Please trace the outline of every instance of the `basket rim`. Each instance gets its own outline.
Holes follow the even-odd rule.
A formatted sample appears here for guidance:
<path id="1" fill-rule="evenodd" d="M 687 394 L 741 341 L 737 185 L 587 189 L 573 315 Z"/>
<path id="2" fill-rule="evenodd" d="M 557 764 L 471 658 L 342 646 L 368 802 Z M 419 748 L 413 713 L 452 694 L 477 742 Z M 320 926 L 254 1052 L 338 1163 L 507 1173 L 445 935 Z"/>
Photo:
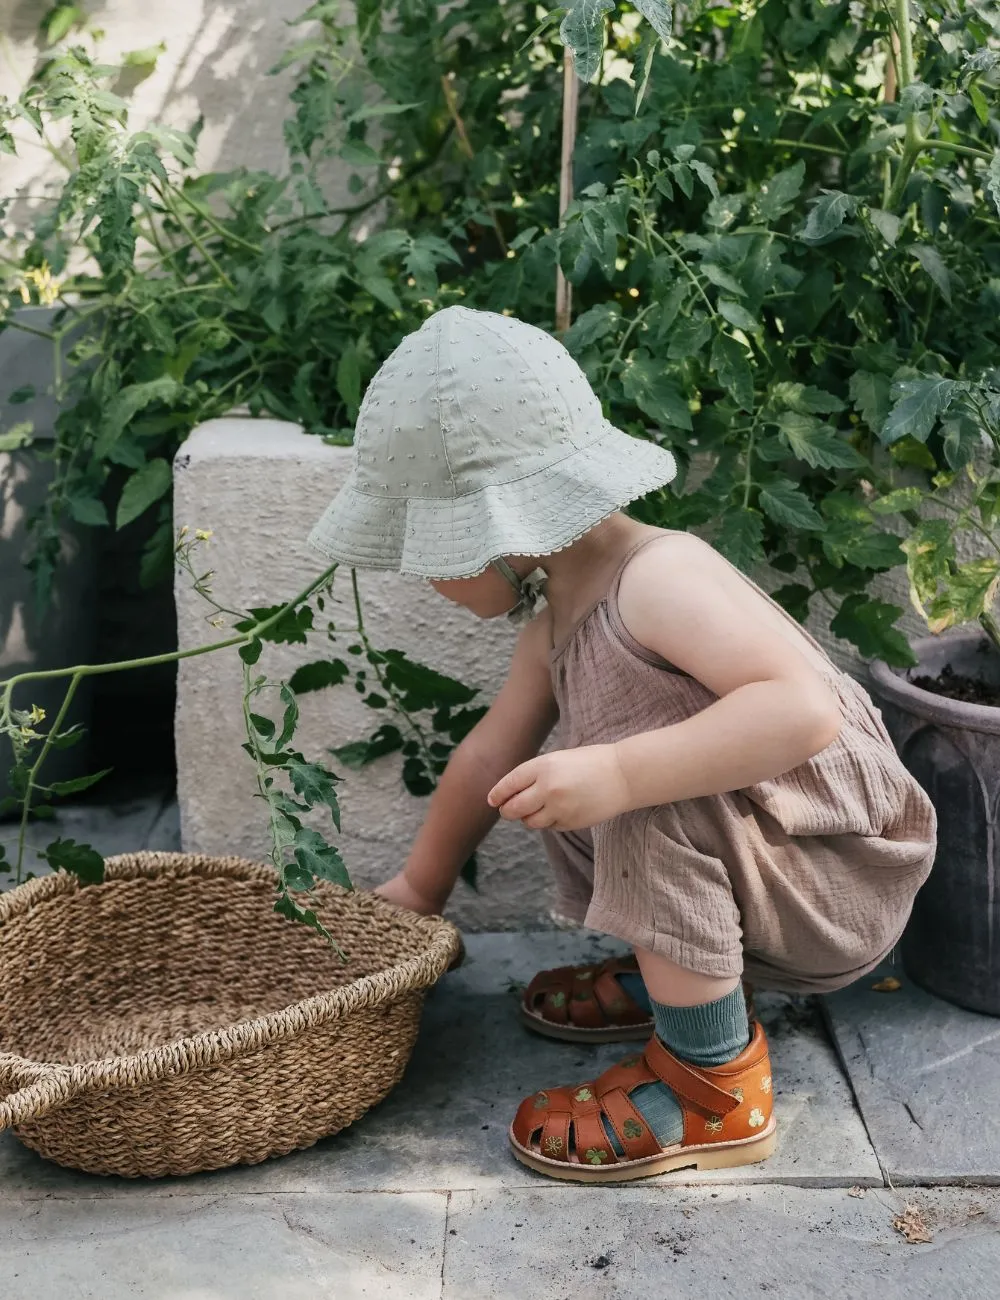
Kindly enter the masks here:
<path id="1" fill-rule="evenodd" d="M 63 1092 L 68 1086 L 73 1096 L 114 1087 L 128 1089 L 229 1062 L 269 1044 L 283 1043 L 310 1029 L 345 1018 L 360 1009 L 376 1006 L 407 992 L 429 987 L 442 975 L 459 950 L 461 941 L 457 927 L 440 917 L 421 916 L 398 907 L 373 894 L 364 893 L 365 906 L 398 917 L 402 911 L 414 929 L 427 932 L 428 948 L 422 953 L 328 991 L 312 995 L 268 1014 L 181 1038 L 136 1053 L 75 1063 L 50 1062 L 1 1053 L 4 1074 L 16 1073 L 20 1066 L 25 1076 L 38 1080 L 42 1072 Z M 228 875 L 236 879 L 274 881 L 274 867 L 245 858 L 198 854 L 145 851 L 106 858 L 104 884 L 82 886 L 76 876 L 61 870 L 32 880 L 0 895 L 0 930 L 50 900 L 144 875 L 152 878 L 186 866 L 192 875 L 209 865 L 214 875 Z M 353 892 L 330 884 L 327 888 L 348 896 Z"/>

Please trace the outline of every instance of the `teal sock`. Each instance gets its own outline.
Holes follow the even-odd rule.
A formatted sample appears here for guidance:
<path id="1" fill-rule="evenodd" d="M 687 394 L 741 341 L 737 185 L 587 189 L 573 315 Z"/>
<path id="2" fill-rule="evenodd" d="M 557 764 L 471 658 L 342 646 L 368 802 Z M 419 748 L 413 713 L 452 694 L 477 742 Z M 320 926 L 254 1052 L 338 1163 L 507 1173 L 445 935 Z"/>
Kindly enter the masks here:
<path id="1" fill-rule="evenodd" d="M 716 1001 L 691 1007 L 673 1007 L 650 1000 L 657 1036 L 675 1056 L 694 1065 L 715 1066 L 732 1060 L 747 1046 L 750 1036 L 743 986 L 739 984 L 731 993 Z M 663 1147 L 680 1141 L 683 1135 L 682 1111 L 671 1090 L 660 1081 L 639 1086 L 630 1093 L 630 1100 L 643 1116 Z M 623 1155 L 624 1151 L 608 1121 L 602 1118 L 606 1133 L 617 1155 Z"/>
<path id="2" fill-rule="evenodd" d="M 651 1003 L 648 992 L 641 974 L 636 973 L 620 973 L 615 977 L 626 993 L 642 1011 L 651 1011 Z"/>

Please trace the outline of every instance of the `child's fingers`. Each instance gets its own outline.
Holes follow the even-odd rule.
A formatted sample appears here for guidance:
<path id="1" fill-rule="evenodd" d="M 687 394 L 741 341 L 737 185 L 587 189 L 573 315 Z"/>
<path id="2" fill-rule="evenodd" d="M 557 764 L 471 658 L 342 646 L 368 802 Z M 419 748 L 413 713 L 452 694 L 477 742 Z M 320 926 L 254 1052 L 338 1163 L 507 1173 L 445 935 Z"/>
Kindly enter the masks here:
<path id="1" fill-rule="evenodd" d="M 523 818 L 522 821 L 525 826 L 531 829 L 545 830 L 554 826 L 556 821 L 555 817 L 543 807 L 540 811 L 530 816 Z"/>
<path id="2" fill-rule="evenodd" d="M 497 783 L 489 793 L 487 800 L 490 806 L 499 808 L 516 795 L 532 786 L 535 781 L 534 762 L 528 762 L 521 765 L 510 772 Z"/>
<path id="3" fill-rule="evenodd" d="M 522 821 L 541 812 L 544 806 L 544 798 L 536 785 L 532 785 L 501 804 L 499 810 L 502 818 L 509 821 Z"/>

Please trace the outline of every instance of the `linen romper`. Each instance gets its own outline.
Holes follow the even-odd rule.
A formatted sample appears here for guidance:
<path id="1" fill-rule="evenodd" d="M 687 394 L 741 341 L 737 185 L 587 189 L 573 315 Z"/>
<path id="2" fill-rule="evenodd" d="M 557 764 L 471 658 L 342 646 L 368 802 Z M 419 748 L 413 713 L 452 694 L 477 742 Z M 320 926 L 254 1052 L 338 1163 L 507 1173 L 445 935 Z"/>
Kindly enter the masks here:
<path id="1" fill-rule="evenodd" d="M 824 656 L 827 681 L 839 699 L 844 721 L 838 737 L 822 752 L 783 775 L 735 792 L 686 800 L 624 813 L 585 832 L 542 832 L 556 879 L 556 913 L 666 957 L 689 969 L 712 977 L 744 977 L 758 987 L 790 992 L 823 992 L 845 986 L 877 965 L 897 943 L 934 858 L 936 819 L 929 798 L 903 765 L 868 694 L 852 677 L 838 670 L 816 641 L 751 581 L 740 574 Z M 629 552 L 608 592 L 552 654 L 551 668 L 564 748 L 611 742 L 691 718 L 718 698 L 709 689 L 641 646 L 626 630 L 617 607 L 621 578 L 628 561 L 654 538 Z"/>

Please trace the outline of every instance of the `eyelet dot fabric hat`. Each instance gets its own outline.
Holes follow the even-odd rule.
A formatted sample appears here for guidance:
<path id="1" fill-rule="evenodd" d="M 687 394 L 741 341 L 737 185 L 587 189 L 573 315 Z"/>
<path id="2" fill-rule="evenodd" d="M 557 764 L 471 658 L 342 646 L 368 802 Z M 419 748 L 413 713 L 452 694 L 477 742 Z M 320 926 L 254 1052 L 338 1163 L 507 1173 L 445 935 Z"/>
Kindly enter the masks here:
<path id="1" fill-rule="evenodd" d="M 351 476 L 311 532 L 310 543 L 328 558 L 361 569 L 388 569 L 429 578 L 447 579 L 477 576 L 499 557 L 548 554 L 566 547 L 622 506 L 673 479 L 677 470 L 672 454 L 654 444 L 627 435 L 608 422 L 582 370 L 558 341 L 542 330 L 504 315 L 452 306 L 433 315 L 395 349 L 371 381 L 358 414 Z"/>

